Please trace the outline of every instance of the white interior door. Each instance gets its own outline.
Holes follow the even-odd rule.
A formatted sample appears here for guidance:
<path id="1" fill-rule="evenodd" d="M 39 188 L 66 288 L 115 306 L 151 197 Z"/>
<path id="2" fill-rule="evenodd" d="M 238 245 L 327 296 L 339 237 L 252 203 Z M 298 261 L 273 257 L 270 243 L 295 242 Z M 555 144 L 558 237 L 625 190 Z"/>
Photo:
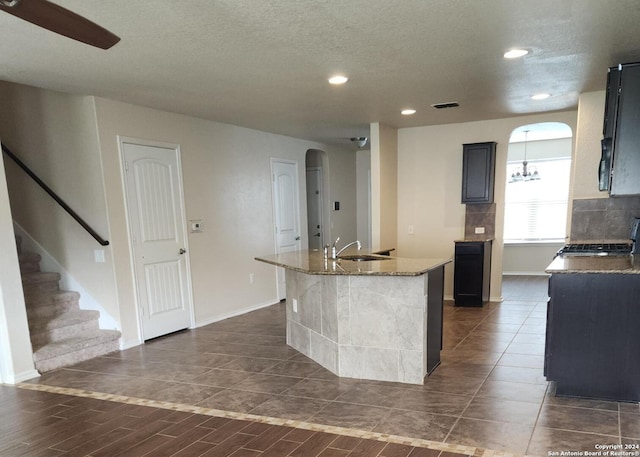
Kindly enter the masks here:
<path id="1" fill-rule="evenodd" d="M 282 253 L 301 249 L 299 197 L 298 176 L 298 162 L 279 159 L 271 159 L 273 205 L 276 245 L 276 253 Z M 285 299 L 286 289 L 284 269 L 277 268 L 277 289 L 278 299 Z"/>
<path id="2" fill-rule="evenodd" d="M 121 141 L 125 169 L 126 197 L 133 251 L 135 276 L 143 339 L 147 340 L 189 327 L 191 323 L 192 310 L 186 251 L 186 237 L 181 174 L 178 148 L 164 147 Z"/>
<path id="3" fill-rule="evenodd" d="M 318 167 L 314 167 L 306 169 L 307 185 L 307 201 L 308 223 L 308 228 L 309 250 L 315 249 L 322 250 L 324 244 L 322 215 L 323 207 L 322 168 Z"/>

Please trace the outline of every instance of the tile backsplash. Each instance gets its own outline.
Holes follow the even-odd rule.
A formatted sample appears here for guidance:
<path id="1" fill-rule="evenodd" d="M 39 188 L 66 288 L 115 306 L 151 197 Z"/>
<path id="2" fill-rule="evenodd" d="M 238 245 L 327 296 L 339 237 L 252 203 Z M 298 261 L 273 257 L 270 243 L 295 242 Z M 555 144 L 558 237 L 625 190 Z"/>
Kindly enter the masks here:
<path id="1" fill-rule="evenodd" d="M 585 199 L 579 199 L 573 200 L 571 229 L 570 236 L 571 241 L 605 241 L 628 240 L 632 221 L 634 217 L 640 217 L 640 195 L 631 197 L 620 197 Z"/>
<path id="2" fill-rule="evenodd" d="M 472 240 L 477 239 L 482 240 L 495 238 L 495 226 L 496 206 L 494 202 L 490 204 L 467 204 L 465 212 L 465 240 Z M 475 227 L 485 227 L 485 234 L 475 234 Z"/>

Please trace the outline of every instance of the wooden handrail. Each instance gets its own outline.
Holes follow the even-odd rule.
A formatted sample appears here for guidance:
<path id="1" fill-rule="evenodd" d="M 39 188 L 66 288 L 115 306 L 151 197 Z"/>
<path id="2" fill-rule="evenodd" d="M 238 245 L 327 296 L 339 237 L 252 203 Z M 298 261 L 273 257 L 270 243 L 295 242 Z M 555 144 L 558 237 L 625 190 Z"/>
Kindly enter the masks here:
<path id="1" fill-rule="evenodd" d="M 102 246 L 106 246 L 109 245 L 109 241 L 103 239 L 72 209 L 48 186 L 24 163 L 10 150 L 2 143 L 2 151 L 16 163 L 21 168 L 48 194 L 72 217 Z"/>

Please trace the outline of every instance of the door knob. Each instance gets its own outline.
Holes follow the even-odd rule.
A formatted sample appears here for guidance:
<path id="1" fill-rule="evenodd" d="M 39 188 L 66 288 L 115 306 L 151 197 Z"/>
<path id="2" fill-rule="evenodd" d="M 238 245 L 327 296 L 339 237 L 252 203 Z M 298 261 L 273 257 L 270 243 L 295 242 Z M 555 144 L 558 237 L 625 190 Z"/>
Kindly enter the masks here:
<path id="1" fill-rule="evenodd" d="M 319 236 L 322 234 L 318 233 L 313 236 L 317 237 L 321 237 Z"/>
<path id="2" fill-rule="evenodd" d="M 179 254 L 182 255 L 186 253 L 186 250 L 183 248 L 182 247 L 179 251 Z"/>
<path id="3" fill-rule="evenodd" d="M 295 240 L 299 240 L 302 238 L 300 236 L 296 236 L 295 239 Z"/>

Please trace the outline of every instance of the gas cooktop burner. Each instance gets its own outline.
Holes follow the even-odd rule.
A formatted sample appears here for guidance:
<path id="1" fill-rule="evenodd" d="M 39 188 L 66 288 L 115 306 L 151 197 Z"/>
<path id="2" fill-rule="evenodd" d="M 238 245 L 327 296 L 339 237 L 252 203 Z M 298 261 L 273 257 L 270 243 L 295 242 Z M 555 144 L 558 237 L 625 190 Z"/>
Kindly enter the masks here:
<path id="1" fill-rule="evenodd" d="M 631 253 L 631 244 L 627 243 L 576 243 L 566 245 L 558 251 L 558 254 L 565 255 L 582 255 L 586 256 L 593 255 L 627 255 Z"/>

